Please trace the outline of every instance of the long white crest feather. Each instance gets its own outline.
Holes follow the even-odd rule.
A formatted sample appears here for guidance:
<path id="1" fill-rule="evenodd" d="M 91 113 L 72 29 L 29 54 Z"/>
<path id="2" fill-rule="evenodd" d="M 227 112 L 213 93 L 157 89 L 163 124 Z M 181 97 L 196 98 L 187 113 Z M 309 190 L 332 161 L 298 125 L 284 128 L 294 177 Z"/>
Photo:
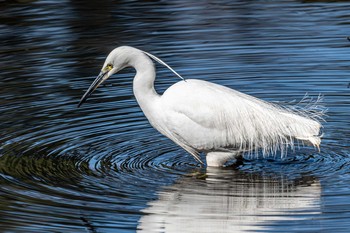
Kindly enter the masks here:
<path id="1" fill-rule="evenodd" d="M 163 61 L 157 57 L 151 54 L 144 51 L 141 52 L 145 53 L 145 54 L 150 57 L 159 63 L 163 65 L 173 72 L 176 75 L 180 78 L 185 81 L 186 80 L 173 69 L 167 64 Z"/>

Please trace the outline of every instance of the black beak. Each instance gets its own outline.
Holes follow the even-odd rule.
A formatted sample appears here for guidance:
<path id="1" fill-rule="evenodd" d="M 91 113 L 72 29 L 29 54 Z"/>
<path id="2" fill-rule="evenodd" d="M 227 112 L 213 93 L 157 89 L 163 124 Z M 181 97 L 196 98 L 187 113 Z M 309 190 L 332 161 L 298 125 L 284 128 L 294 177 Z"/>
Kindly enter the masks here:
<path id="1" fill-rule="evenodd" d="M 81 99 L 78 105 L 78 109 L 87 99 L 97 88 L 105 79 L 104 78 L 108 71 L 106 72 L 100 72 L 100 73 L 94 81 L 90 86 Z"/>

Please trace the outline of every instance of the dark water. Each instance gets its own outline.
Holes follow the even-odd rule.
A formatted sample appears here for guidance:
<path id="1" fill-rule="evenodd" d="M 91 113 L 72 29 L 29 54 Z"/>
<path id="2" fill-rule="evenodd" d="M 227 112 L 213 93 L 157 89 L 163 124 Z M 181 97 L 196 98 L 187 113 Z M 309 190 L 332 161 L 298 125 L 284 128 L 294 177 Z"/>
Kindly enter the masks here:
<path id="1" fill-rule="evenodd" d="M 0 232 L 152 232 L 348 232 L 350 225 L 350 87 L 350 40 L 350 3 L 343 1 L 115 1 L 108 0 L 72 1 L 43 1 L 26 2 L 16 1 L 0 1 L 0 127 Z M 76 108 L 79 99 L 98 73 L 108 52 L 119 45 L 134 46 L 159 56 L 186 78 L 197 78 L 225 85 L 266 100 L 287 102 L 301 99 L 306 93 L 314 97 L 321 93 L 329 110 L 321 153 L 309 148 L 303 148 L 285 159 L 266 159 L 246 160 L 243 165 L 234 168 L 210 169 L 203 168 L 188 154 L 151 128 L 135 101 L 132 92 L 133 70 L 126 70 L 115 76 L 95 92 L 92 98 L 80 108 Z M 179 79 L 158 65 L 157 89 L 161 92 Z"/>

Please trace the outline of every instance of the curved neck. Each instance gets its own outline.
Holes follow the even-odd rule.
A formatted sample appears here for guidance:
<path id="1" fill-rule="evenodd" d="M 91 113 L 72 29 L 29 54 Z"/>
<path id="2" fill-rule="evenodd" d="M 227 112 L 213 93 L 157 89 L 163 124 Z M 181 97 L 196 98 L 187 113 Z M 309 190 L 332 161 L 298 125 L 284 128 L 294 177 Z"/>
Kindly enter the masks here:
<path id="1" fill-rule="evenodd" d="M 154 101 L 160 97 L 155 90 L 154 86 L 155 76 L 155 68 L 153 63 L 149 57 L 144 54 L 141 51 L 139 55 L 134 57 L 130 62 L 130 66 L 134 67 L 136 71 L 136 74 L 133 81 L 133 91 L 137 101 L 147 118 L 149 116 L 149 112 L 150 108 L 154 105 Z"/>

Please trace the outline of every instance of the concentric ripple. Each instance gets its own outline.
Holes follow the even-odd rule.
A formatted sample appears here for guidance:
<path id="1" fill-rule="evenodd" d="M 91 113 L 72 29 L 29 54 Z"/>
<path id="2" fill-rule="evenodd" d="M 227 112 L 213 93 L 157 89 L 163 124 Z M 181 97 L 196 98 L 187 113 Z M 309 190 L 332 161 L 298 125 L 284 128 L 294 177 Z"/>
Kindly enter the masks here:
<path id="1" fill-rule="evenodd" d="M 16 231 L 24 231 L 42 232 L 61 227 L 73 231 L 89 231 L 94 232 L 98 229 L 135 229 L 137 224 L 141 232 L 147 230 L 159 221 L 166 221 L 166 224 L 178 224 L 171 219 L 158 218 L 159 213 L 173 213 L 167 209 L 151 208 L 140 211 L 147 205 L 164 206 L 163 202 L 156 204 L 152 202 L 157 196 L 163 201 L 163 195 L 174 192 L 185 198 L 190 192 L 189 201 L 193 203 L 195 212 L 176 212 L 180 215 L 195 215 L 197 221 L 205 226 L 208 220 L 198 212 L 204 202 L 210 208 L 210 203 L 218 205 L 213 196 L 233 196 L 254 206 L 255 202 L 242 196 L 241 192 L 258 197 L 264 195 L 264 209 L 269 201 L 282 202 L 287 194 L 290 203 L 273 208 L 284 208 L 288 211 L 300 211 L 310 207 L 313 212 L 307 218 L 317 219 L 319 215 L 319 197 L 309 206 L 307 197 L 300 199 L 300 193 L 299 189 L 310 182 L 316 185 L 311 191 L 321 196 L 319 180 L 325 181 L 332 176 L 348 177 L 344 170 L 350 163 L 346 146 L 331 144 L 342 142 L 326 139 L 320 153 L 308 148 L 301 148 L 292 153 L 285 159 L 274 158 L 245 160 L 243 165 L 222 170 L 205 170 L 187 153 L 151 128 L 131 94 L 131 88 L 123 92 L 117 87 L 106 86 L 99 91 L 81 108 L 76 110 L 77 97 L 68 99 L 44 98 L 35 99 L 29 108 L 23 109 L 20 115 L 30 114 L 32 122 L 27 128 L 25 124 L 16 125 L 16 116 L 1 143 L 0 171 L 2 179 L 2 195 L 3 203 L 13 203 L 2 210 L 5 217 L 1 220 L 4 226 L 15 227 Z M 277 220 L 284 221 L 285 212 L 276 209 L 265 209 L 274 213 L 275 218 L 265 217 L 258 218 L 262 224 Z M 246 217 L 240 220 L 230 218 L 244 229 L 256 229 L 248 224 L 250 218 Z M 46 214 L 45 222 L 33 221 L 33 217 L 40 219 L 44 210 Z M 216 218 L 226 218 L 220 210 L 215 210 Z M 142 217 L 138 220 L 142 214 L 155 216 L 157 220 Z M 295 202 L 306 203 L 289 210 L 289 206 L 296 206 Z M 247 212 L 240 213 L 246 215 L 263 213 Z M 13 109 L 3 108 L 5 115 Z M 192 199 L 192 195 L 199 195 L 200 199 Z M 82 82 L 88 79 L 84 77 L 76 81 Z M 245 190 L 246 185 L 256 188 Z M 182 202 L 171 204 L 183 206 Z M 215 190 L 226 190 L 224 194 Z M 338 125 L 336 121 L 328 124 Z M 330 185 L 337 186 L 333 180 Z M 130 77 L 121 75 L 121 79 Z M 217 223 L 211 223 L 215 226 L 220 227 Z M 83 85 L 77 89 L 84 90 Z M 20 212 L 21 218 L 16 217 Z M 164 186 L 169 186 L 162 191 Z"/>
<path id="2" fill-rule="evenodd" d="M 0 232 L 135 232 L 241 232 L 348 232 L 350 215 L 350 143 L 349 42 L 346 38 L 349 32 L 349 4 L 345 1 L 213 1 L 207 2 L 179 1 L 119 1 L 62 1 L 1 1 L 0 30 L 1 43 L 0 96 Z M 132 83 L 133 69 L 126 70 L 113 77 L 97 90 L 81 108 L 76 108 L 80 98 L 99 72 L 105 56 L 114 47 L 126 44 L 151 52 L 164 60 L 185 78 L 197 78 L 221 84 L 268 101 L 288 102 L 301 99 L 307 93 L 311 96 L 324 95 L 325 106 L 329 109 L 324 128 L 325 133 L 320 152 L 307 147 L 289 153 L 288 158 L 246 159 L 244 163 L 222 169 L 204 168 L 187 153 L 151 127 L 133 97 Z M 165 69 L 158 66 L 156 89 L 160 94 L 178 79 Z"/>
<path id="3" fill-rule="evenodd" d="M 191 168 L 199 166 L 188 156 L 187 160 L 183 159 L 184 153 L 168 140 L 162 137 L 150 127 L 133 100 L 118 101 L 124 110 L 107 109 L 102 106 L 103 112 L 94 112 L 96 104 L 87 103 L 87 108 L 70 110 L 60 113 L 52 119 L 40 121 L 40 124 L 27 128 L 23 127 L 9 132 L 2 141 L 0 163 L 0 169 L 2 180 L 2 203 L 8 203 L 7 199 L 15 203 L 5 211 L 9 222 L 9 227 L 13 225 L 12 220 L 20 210 L 21 218 L 17 219 L 15 229 L 36 232 L 46 232 L 51 228 L 58 228 L 63 224 L 71 230 L 98 229 L 104 228 L 110 224 L 114 227 L 129 229 L 135 228 L 138 211 L 144 203 L 154 196 L 154 190 L 159 188 L 159 183 L 164 184 L 171 183 L 178 175 Z M 37 103 L 41 108 L 45 108 L 47 112 L 59 112 L 60 104 L 44 103 Z M 40 218 L 44 209 L 48 216 L 44 222 L 32 222 L 33 218 Z M 63 101 L 65 106 L 76 106 L 76 101 Z M 40 110 L 36 112 L 31 109 L 31 116 L 42 114 Z M 120 213 L 124 213 L 122 219 L 118 218 Z M 7 225 L 6 221 L 2 220 L 2 225 Z M 94 220 L 90 223 L 90 214 Z M 89 108 L 89 104 L 95 105 Z"/>

